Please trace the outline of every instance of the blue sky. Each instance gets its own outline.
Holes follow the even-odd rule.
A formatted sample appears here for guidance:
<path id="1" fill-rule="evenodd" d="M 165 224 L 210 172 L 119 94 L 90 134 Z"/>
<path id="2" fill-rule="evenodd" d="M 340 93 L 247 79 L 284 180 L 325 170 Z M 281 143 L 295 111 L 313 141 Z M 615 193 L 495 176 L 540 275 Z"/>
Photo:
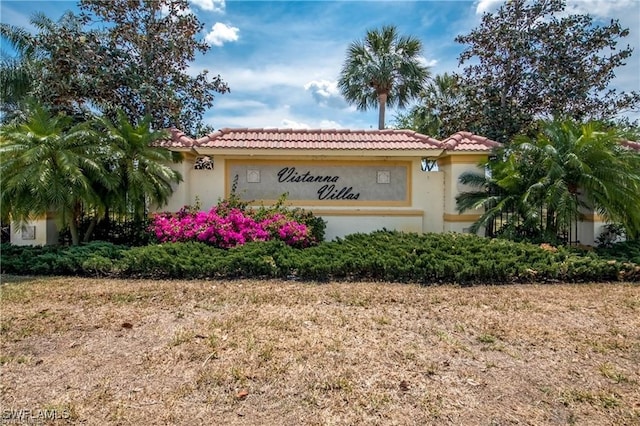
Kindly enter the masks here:
<path id="1" fill-rule="evenodd" d="M 232 127 L 333 128 L 368 129 L 377 127 L 377 111 L 361 112 L 346 104 L 336 88 L 336 83 L 349 43 L 364 36 L 366 30 L 388 24 L 397 26 L 400 33 L 417 37 L 424 43 L 424 60 L 434 74 L 461 70 L 458 66 L 458 56 L 464 47 L 454 42 L 456 35 L 465 34 L 478 25 L 483 12 L 495 10 L 502 2 L 498 0 L 446 1 L 281 1 L 189 0 L 191 9 L 206 26 L 201 36 L 211 45 L 211 50 L 194 62 L 191 71 L 195 73 L 207 68 L 212 75 L 220 74 L 231 88 L 231 93 L 217 96 L 213 107 L 205 114 L 205 122 L 217 128 Z M 619 90 L 640 90 L 640 0 L 567 0 L 567 11 L 589 14 L 605 23 L 615 17 L 632 32 L 624 41 L 636 49 L 624 69 L 617 70 L 614 85 Z M 75 1 L 52 0 L 46 1 L 0 0 L 0 21 L 29 28 L 29 17 L 38 10 L 57 20 L 65 10 L 77 10 Z M 395 110 L 387 112 L 387 125 L 392 121 Z M 631 118 L 640 118 L 636 112 Z"/>

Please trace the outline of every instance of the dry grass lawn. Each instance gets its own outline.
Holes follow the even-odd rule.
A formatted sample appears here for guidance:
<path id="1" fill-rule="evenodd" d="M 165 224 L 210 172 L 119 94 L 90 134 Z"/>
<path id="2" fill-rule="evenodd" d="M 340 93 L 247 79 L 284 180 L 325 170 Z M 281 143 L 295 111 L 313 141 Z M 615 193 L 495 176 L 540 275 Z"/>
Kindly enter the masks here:
<path id="1" fill-rule="evenodd" d="M 2 277 L 1 296 L 1 422 L 12 422 L 19 413 L 59 413 L 53 424 L 122 425 L 361 425 L 625 425 L 640 424 L 640 286 L 627 284 L 482 286 L 463 288 L 451 286 L 429 287 L 375 283 L 339 283 L 321 284 L 269 281 L 130 281 L 99 279 Z"/>

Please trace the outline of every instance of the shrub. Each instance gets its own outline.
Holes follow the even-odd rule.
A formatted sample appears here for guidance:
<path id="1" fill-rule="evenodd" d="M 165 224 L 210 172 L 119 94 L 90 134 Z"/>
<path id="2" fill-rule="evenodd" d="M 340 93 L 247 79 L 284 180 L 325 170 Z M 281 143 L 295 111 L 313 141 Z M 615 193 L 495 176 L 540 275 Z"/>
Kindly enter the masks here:
<path id="1" fill-rule="evenodd" d="M 617 260 L 623 262 L 632 262 L 640 265 L 640 240 L 632 240 L 630 241 L 625 241 L 611 244 L 607 246 L 597 247 L 595 251 L 599 256 L 603 258 Z"/>
<path id="2" fill-rule="evenodd" d="M 9 244 L 2 244 L 0 256 L 2 273 L 34 275 L 91 275 L 111 273 L 113 268 L 113 262 L 121 258 L 124 251 L 128 250 L 128 247 L 115 245 L 110 243 L 99 241 L 96 241 L 78 246 L 16 246 Z"/>
<path id="3" fill-rule="evenodd" d="M 76 247 L 20 247 L 2 244 L 1 261 L 2 273 L 33 274 L 110 275 L 125 278 L 227 279 L 234 278 L 275 278 L 314 281 L 383 281 L 424 284 L 456 283 L 464 285 L 539 282 L 640 281 L 640 265 L 625 259 L 615 259 L 604 257 L 595 251 L 580 253 L 561 247 L 556 248 L 462 234 L 421 234 L 383 231 L 367 234 L 355 234 L 303 249 L 294 247 L 280 240 L 256 241 L 224 249 L 199 241 L 165 243 L 142 247 L 126 248 L 106 243 L 93 243 Z M 627 249 L 630 243 L 623 243 Z"/>
<path id="4" fill-rule="evenodd" d="M 297 209 L 293 210 L 284 209 L 281 202 L 270 208 L 261 207 L 257 210 L 250 209 L 233 195 L 227 200 L 221 201 L 208 212 L 199 211 L 187 205 L 176 213 L 161 213 L 154 215 L 150 229 L 159 242 L 178 242 L 199 241 L 221 248 L 230 248 L 257 241 L 278 240 L 295 247 L 308 247 L 320 241 L 324 234 L 324 221 L 320 218 L 315 218 L 312 213 Z"/>
<path id="5" fill-rule="evenodd" d="M 152 235 L 147 231 L 150 224 L 150 219 L 136 220 L 124 220 L 110 218 L 99 220 L 90 236 L 91 241 L 104 241 L 118 245 L 137 246 L 143 246 L 152 242 Z M 81 236 L 85 234 L 90 226 L 93 218 L 92 216 L 83 216 L 80 221 L 78 228 Z M 71 236 L 68 226 L 59 233 L 58 242 L 63 245 L 71 245 Z"/>

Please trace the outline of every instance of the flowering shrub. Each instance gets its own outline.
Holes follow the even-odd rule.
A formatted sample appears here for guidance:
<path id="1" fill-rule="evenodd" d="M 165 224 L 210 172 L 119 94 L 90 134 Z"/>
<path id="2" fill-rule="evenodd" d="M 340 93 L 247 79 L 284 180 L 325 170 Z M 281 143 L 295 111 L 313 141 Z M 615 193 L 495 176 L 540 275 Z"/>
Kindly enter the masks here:
<path id="1" fill-rule="evenodd" d="M 208 211 L 198 211 L 186 206 L 176 213 L 160 213 L 153 216 L 150 230 L 160 242 L 177 242 L 198 241 L 203 242 L 222 248 L 229 248 L 243 245 L 249 242 L 277 239 L 282 241 L 291 246 L 304 247 L 317 243 L 306 225 L 287 218 L 284 214 L 275 211 L 268 214 L 261 214 L 259 219 L 255 218 L 254 212 L 230 205 L 226 202 L 222 202 Z"/>

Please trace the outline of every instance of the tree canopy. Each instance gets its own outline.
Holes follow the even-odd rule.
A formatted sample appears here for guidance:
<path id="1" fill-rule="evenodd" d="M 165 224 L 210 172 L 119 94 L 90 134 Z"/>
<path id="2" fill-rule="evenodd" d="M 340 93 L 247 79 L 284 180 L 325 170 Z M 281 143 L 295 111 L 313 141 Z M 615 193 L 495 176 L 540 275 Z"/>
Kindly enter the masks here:
<path id="1" fill-rule="evenodd" d="M 513 0 L 504 3 L 496 12 L 483 14 L 480 24 L 468 33 L 458 36 L 455 41 L 465 46 L 458 63 L 464 67 L 461 73 L 449 77 L 458 83 L 446 90 L 454 97 L 433 96 L 433 90 L 426 90 L 408 115 L 399 116 L 399 125 L 414 125 L 419 132 L 426 123 L 440 122 L 438 137 L 445 137 L 458 130 L 467 130 L 509 144 L 515 135 L 532 131 L 537 120 L 555 117 L 567 117 L 580 122 L 592 120 L 619 122 L 624 120 L 623 114 L 640 108 L 640 92 L 618 92 L 612 85 L 616 70 L 625 64 L 632 54 L 630 45 L 618 46 L 631 32 L 621 26 L 617 19 L 603 25 L 588 14 L 566 14 L 564 0 Z M 456 129 L 448 126 L 447 119 L 455 124 Z M 426 130 L 433 131 L 433 127 L 426 126 Z"/>
<path id="2" fill-rule="evenodd" d="M 38 30 L 33 35 L 21 28 L 2 24 L 2 35 L 16 47 L 27 46 L 28 50 L 18 49 L 19 57 L 2 70 L 25 69 L 17 66 L 37 59 L 37 72 L 31 74 L 32 83 L 26 92 L 14 90 L 15 95 L 29 95 L 55 111 L 64 111 L 69 115 L 79 116 L 96 109 L 116 120 L 116 110 L 122 110 L 134 125 L 142 117 L 150 115 L 154 128 L 161 129 L 176 126 L 193 135 L 201 127 L 204 111 L 213 105 L 214 94 L 228 92 L 229 88 L 219 75 L 210 79 L 206 69 L 194 76 L 187 72 L 190 64 L 198 54 L 205 54 L 210 47 L 197 37 L 203 25 L 189 9 L 187 0 L 115 0 L 111 1 L 79 0 L 80 15 L 67 12 L 57 23 L 41 14 L 33 16 L 32 23 Z"/>
<path id="3" fill-rule="evenodd" d="M 565 0 L 514 0 L 505 3 L 494 13 L 485 13 L 479 26 L 468 34 L 458 36 L 455 41 L 466 46 L 459 58 L 460 65 L 465 65 L 463 83 L 469 92 L 469 98 L 476 114 L 469 119 L 477 123 L 481 134 L 505 143 L 529 126 L 537 119 L 564 116 L 580 121 L 610 119 L 627 110 L 639 107 L 640 96 L 637 92 L 621 93 L 610 87 L 616 68 L 621 67 L 633 52 L 629 46 L 618 48 L 618 42 L 629 35 L 629 30 L 621 26 L 616 19 L 605 25 L 598 25 L 589 14 L 565 14 Z"/>
<path id="4" fill-rule="evenodd" d="M 379 118 L 378 129 L 385 129 L 385 110 L 387 105 L 391 106 L 396 105 L 403 109 L 408 102 L 418 96 L 423 89 L 429 76 L 428 68 L 421 63 L 420 58 L 422 50 L 422 44 L 419 39 L 409 36 L 400 36 L 394 26 L 384 26 L 379 30 L 375 29 L 367 31 L 365 38 L 360 41 L 355 41 L 349 46 L 338 84 L 342 94 L 349 103 L 353 103 L 361 110 L 379 107 Z"/>
<path id="5" fill-rule="evenodd" d="M 619 223 L 625 226 L 628 238 L 637 238 L 640 234 L 640 212 L 634 207 L 640 205 L 640 153 L 625 147 L 622 143 L 628 135 L 594 120 L 582 125 L 572 120 L 552 120 L 541 122 L 534 137 L 518 136 L 512 144 L 498 155 L 498 161 L 487 163 L 492 173 L 488 176 L 468 173 L 461 176 L 462 183 L 474 186 L 479 190 L 460 194 L 456 199 L 459 212 L 483 207 L 484 213 L 473 229 L 483 226 L 490 228 L 492 222 L 500 216 L 506 217 L 505 230 L 518 237 L 553 237 L 566 232 L 586 213 L 595 212 L 611 223 Z"/>
<path id="6" fill-rule="evenodd" d="M 445 74 L 437 75 L 426 87 L 419 97 L 419 102 L 407 112 L 398 114 L 395 118 L 394 127 L 402 129 L 411 129 L 420 133 L 428 135 L 438 139 L 444 139 L 462 129 L 459 123 L 464 122 L 465 108 L 465 98 L 458 74 Z"/>

